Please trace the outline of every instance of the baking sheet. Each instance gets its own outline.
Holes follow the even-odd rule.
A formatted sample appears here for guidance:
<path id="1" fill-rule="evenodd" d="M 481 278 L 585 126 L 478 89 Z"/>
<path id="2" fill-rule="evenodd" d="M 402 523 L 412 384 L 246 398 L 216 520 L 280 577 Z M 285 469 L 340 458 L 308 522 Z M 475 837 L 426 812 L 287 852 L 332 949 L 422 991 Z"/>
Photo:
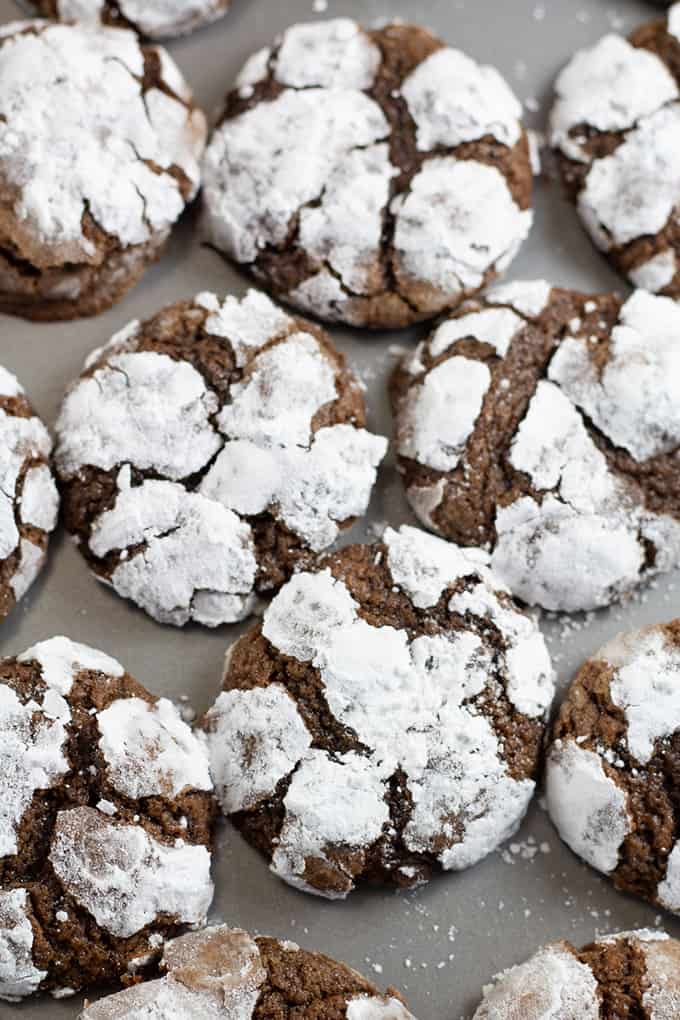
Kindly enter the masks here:
<path id="1" fill-rule="evenodd" d="M 680 922 L 618 893 L 562 846 L 537 798 L 516 840 L 470 871 L 436 878 L 425 888 L 409 894 L 375 891 L 353 893 L 346 903 L 328 903 L 291 890 L 269 873 L 262 859 L 225 823 L 220 829 L 214 869 L 217 890 L 211 918 L 294 940 L 349 962 L 382 985 L 393 984 L 404 991 L 418 1020 L 470 1018 L 485 984 L 496 971 L 520 961 L 546 940 L 565 937 L 582 944 L 601 932 L 661 924 L 680 937 Z M 234 0 L 230 14 L 218 24 L 168 46 L 211 117 L 244 59 L 290 23 L 326 15 L 352 15 L 368 24 L 394 16 L 422 23 L 479 60 L 496 64 L 527 106 L 527 124 L 541 128 L 555 73 L 576 48 L 593 42 L 611 28 L 625 30 L 658 12 L 649 4 L 625 0 L 329 0 Z M 10 655 L 54 634 L 64 634 L 113 654 L 153 692 L 186 701 L 199 714 L 209 706 L 219 690 L 223 654 L 243 627 L 223 628 L 215 632 L 192 626 L 181 631 L 158 625 L 94 581 L 64 533 L 54 539 L 48 568 L 23 603 L 0 628 L 0 655 Z M 132 318 L 148 316 L 166 304 L 205 289 L 242 294 L 248 279 L 197 242 L 191 213 L 176 231 L 165 257 L 121 303 L 99 318 L 66 324 L 31 324 L 0 316 L 0 362 L 18 375 L 47 424 L 53 424 L 65 385 L 77 374 L 87 353 Z M 540 181 L 537 186 L 536 225 L 508 278 L 545 277 L 554 283 L 589 290 L 626 288 L 591 247 L 556 186 Z M 680 616 L 680 573 L 664 578 L 630 603 L 585 619 L 542 620 L 564 686 L 583 659 L 617 631 Z M 411 346 L 423 329 L 372 335 L 337 327 L 331 334 L 366 383 L 371 429 L 388 434 L 391 426 L 384 385 L 400 348 Z M 383 470 L 367 522 L 343 538 L 344 543 L 412 519 L 391 460 Z M 16 1006 L 0 1003 L 0 1020 L 65 1020 L 76 1017 L 81 999 L 56 1002 L 47 998 Z M 20 15 L 12 0 L 0 0 L 0 24 Z"/>

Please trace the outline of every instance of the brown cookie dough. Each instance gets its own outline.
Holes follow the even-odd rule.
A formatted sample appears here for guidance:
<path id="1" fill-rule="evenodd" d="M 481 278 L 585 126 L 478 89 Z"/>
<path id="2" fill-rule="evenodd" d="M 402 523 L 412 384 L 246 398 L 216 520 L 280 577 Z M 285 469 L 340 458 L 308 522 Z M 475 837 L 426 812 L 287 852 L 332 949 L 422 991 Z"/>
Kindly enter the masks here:
<path id="1" fill-rule="evenodd" d="M 603 937 L 579 950 L 567 942 L 556 942 L 541 949 L 527 962 L 498 975 L 484 993 L 484 998 L 472 1020 L 597 1020 L 604 1017 L 608 1020 L 674 1020 L 678 1015 L 680 1000 L 680 943 L 658 930 L 637 930 Z"/>
<path id="2" fill-rule="evenodd" d="M 521 105 L 495 69 L 482 66 L 415 25 L 392 25 L 367 32 L 348 17 L 291 26 L 271 47 L 254 54 L 242 69 L 203 160 L 205 233 L 210 244 L 250 270 L 275 296 L 323 319 L 376 328 L 399 327 L 434 316 L 484 287 L 508 266 L 531 228 L 532 174 L 527 136 L 521 122 Z"/>
<path id="3" fill-rule="evenodd" d="M 615 295 L 588 296 L 536 281 L 512 283 L 492 290 L 484 300 L 468 302 L 398 365 L 391 387 L 399 465 L 411 505 L 424 525 L 464 546 L 480 546 L 490 552 L 492 566 L 517 597 L 550 610 L 588 610 L 608 604 L 680 561 L 680 308 L 669 299 L 637 291 L 625 302 Z"/>
<path id="4" fill-rule="evenodd" d="M 4 619 L 32 584 L 44 565 L 49 536 L 56 526 L 59 500 L 50 465 L 51 441 L 48 431 L 34 412 L 18 380 L 0 365 L 0 620 Z"/>
<path id="5" fill-rule="evenodd" d="M 563 840 L 592 866 L 611 877 L 617 887 L 680 914 L 680 785 L 680 621 L 618 636 L 587 661 L 572 684 L 554 727 L 546 774 L 549 812 Z"/>
<path id="6" fill-rule="evenodd" d="M 154 698 L 111 657 L 62 637 L 39 643 L 18 657 L 0 660 L 0 999 L 16 1001 L 43 989 L 62 996 L 95 984 L 131 979 L 159 959 L 165 939 L 204 922 L 213 894 L 210 871 L 214 802 L 207 758 L 203 748 L 170 701 Z"/>
<path id="7" fill-rule="evenodd" d="M 23 21 L 0 27 L 0 312 L 41 320 L 67 319 L 95 314 L 110 306 L 141 277 L 147 266 L 157 259 L 171 229 L 199 188 L 199 160 L 205 143 L 206 125 L 177 66 L 163 49 L 141 45 L 133 32 L 83 25 L 61 25 L 40 21 Z"/>
<path id="8" fill-rule="evenodd" d="M 216 20 L 226 13 L 231 0 L 36 0 L 32 2 L 25 1 L 25 6 L 43 17 L 66 21 L 79 21 L 83 23 L 97 24 L 102 23 L 113 26 L 134 29 L 146 38 L 159 39 L 183 35 Z"/>
<path id="9" fill-rule="evenodd" d="M 553 695 L 553 672 L 544 641 L 534 621 L 520 612 L 481 560 L 418 529 L 405 528 L 386 531 L 382 542 L 350 547 L 324 558 L 313 571 L 297 573 L 268 606 L 262 621 L 229 650 L 223 692 L 205 720 L 214 779 L 222 807 L 248 841 L 269 858 L 273 872 L 295 887 L 330 898 L 344 898 L 358 883 L 379 882 L 408 887 L 424 882 L 437 870 L 461 870 L 479 861 L 516 830 L 531 799 L 546 715 Z"/>
<path id="10" fill-rule="evenodd" d="M 354 970 L 319 953 L 307 951 L 290 942 L 259 936 L 253 937 L 243 931 L 220 926 L 183 936 L 167 944 L 161 966 L 166 976 L 101 1000 L 83 1011 L 78 1020 L 175 1020 L 181 1016 L 219 1020 L 340 1020 L 414 1020 L 399 995 L 391 989 L 384 995 Z"/>
<path id="11" fill-rule="evenodd" d="M 87 360 L 83 375 L 70 387 L 58 420 L 56 462 L 63 492 L 66 524 L 96 575 L 160 621 L 180 626 L 192 620 L 212 627 L 244 618 L 253 610 L 257 595 L 274 592 L 307 557 L 325 548 L 366 509 L 387 441 L 366 431 L 364 401 L 359 384 L 322 329 L 285 314 L 265 296 L 253 290 L 241 301 L 229 296 L 223 303 L 209 293 L 169 307 L 145 323 L 133 322 Z"/>
<path id="12" fill-rule="evenodd" d="M 665 19 L 641 26 L 627 39 L 610 33 L 590 49 L 579 51 L 557 78 L 555 103 L 551 116 L 550 141 L 556 153 L 564 186 L 593 242 L 635 286 L 674 297 L 680 297 L 680 235 L 677 216 L 680 192 L 680 4 L 672 5 Z"/>

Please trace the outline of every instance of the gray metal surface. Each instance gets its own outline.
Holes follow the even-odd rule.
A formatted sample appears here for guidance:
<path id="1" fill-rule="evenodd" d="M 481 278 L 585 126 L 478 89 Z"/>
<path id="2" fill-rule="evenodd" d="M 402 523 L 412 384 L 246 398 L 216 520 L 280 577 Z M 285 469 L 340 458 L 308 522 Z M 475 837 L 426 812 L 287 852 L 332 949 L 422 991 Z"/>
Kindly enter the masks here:
<path id="1" fill-rule="evenodd" d="M 483 986 L 495 972 L 523 959 L 546 940 L 564 937 L 583 943 L 599 932 L 661 923 L 680 936 L 680 923 L 614 891 L 563 847 L 537 801 L 514 844 L 467 873 L 437 877 L 425 889 L 407 895 L 376 891 L 354 893 L 346 903 L 327 903 L 287 888 L 269 872 L 261 859 L 226 824 L 221 827 L 215 862 L 216 895 L 212 917 L 253 930 L 284 936 L 348 961 L 382 984 L 401 987 L 419 1020 L 470 1018 Z M 49 566 L 27 599 L 0 628 L 0 655 L 17 653 L 35 641 L 60 632 L 110 652 L 155 693 L 187 698 L 198 713 L 207 708 L 218 691 L 224 650 L 240 633 L 239 628 L 175 630 L 158 625 L 96 583 L 62 532 L 53 543 Z M 498 65 L 527 105 L 527 123 L 541 128 L 554 75 L 572 52 L 616 26 L 625 29 L 656 13 L 650 4 L 629 0 L 327 0 L 327 15 L 349 14 L 369 23 L 393 16 L 422 22 L 478 59 Z M 176 232 L 165 257 L 116 308 L 95 319 L 69 324 L 33 325 L 0 316 L 0 362 L 19 375 L 41 415 L 52 425 L 66 383 L 78 373 L 85 355 L 131 318 L 148 316 L 168 302 L 205 290 L 242 293 L 248 281 L 214 253 L 198 245 L 190 216 Z M 219 24 L 168 46 L 211 116 L 243 60 L 288 24 L 317 17 L 314 0 L 233 0 L 232 12 Z M 592 249 L 556 188 L 542 181 L 538 185 L 535 229 L 510 274 L 514 279 L 542 276 L 556 283 L 594 290 L 625 287 Z M 583 658 L 619 630 L 680 615 L 680 576 L 674 575 L 626 605 L 581 621 L 543 621 L 564 686 Z M 372 429 L 390 431 L 384 384 L 399 346 L 412 345 L 419 330 L 375 336 L 336 328 L 332 335 L 366 383 Z M 371 510 L 369 528 L 411 520 L 391 461 L 383 471 Z M 63 1020 L 76 1017 L 80 1000 L 40 1000 L 16 1007 L 0 1003 L 0 1020 Z M 12 0 L 0 0 L 0 24 L 19 15 Z M 361 538 L 366 531 L 358 526 L 350 538 Z"/>

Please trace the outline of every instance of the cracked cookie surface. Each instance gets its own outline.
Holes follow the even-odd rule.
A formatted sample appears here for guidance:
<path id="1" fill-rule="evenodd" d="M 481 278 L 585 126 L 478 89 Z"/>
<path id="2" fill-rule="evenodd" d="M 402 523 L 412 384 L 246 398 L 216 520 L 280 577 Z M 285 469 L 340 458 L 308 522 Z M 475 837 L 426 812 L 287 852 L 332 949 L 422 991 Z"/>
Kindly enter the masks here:
<path id="1" fill-rule="evenodd" d="M 678 800 L 678 776 L 680 772 L 680 620 L 624 634 L 607 644 L 583 666 L 570 689 L 555 724 L 546 769 L 548 808 L 553 821 L 565 842 L 591 866 L 611 877 L 618 888 L 647 899 L 676 913 L 680 913 L 680 804 Z"/>
<path id="2" fill-rule="evenodd" d="M 534 281 L 498 286 L 483 300 L 469 302 L 399 364 L 391 386 L 400 469 L 411 505 L 426 526 L 464 546 L 480 546 L 490 551 L 492 565 L 517 597 L 550 610 L 588 610 L 608 604 L 655 575 L 680 562 L 680 488 L 678 470 L 680 440 L 680 310 L 672 300 L 637 291 L 624 303 L 615 295 L 588 296 Z"/>
<path id="3" fill-rule="evenodd" d="M 217 793 L 223 808 L 243 835 L 271 861 L 272 870 L 291 885 L 328 898 L 344 898 L 359 882 L 385 882 L 408 888 L 427 880 L 435 870 L 461 870 L 479 861 L 517 829 L 533 793 L 541 741 L 554 683 L 550 659 L 536 623 L 520 611 L 476 557 L 418 529 L 406 527 L 397 532 L 388 529 L 381 543 L 353 546 L 324 558 L 313 572 L 298 572 L 273 600 L 261 622 L 228 651 L 223 692 L 204 720 Z"/>
<path id="4" fill-rule="evenodd" d="M 225 14 L 231 0 L 37 0 L 30 2 L 26 1 L 26 6 L 43 17 L 67 21 L 75 21 L 96 25 L 102 23 L 118 27 L 133 28 L 146 38 L 159 39 L 187 34 L 195 29 L 214 21 Z"/>
<path id="5" fill-rule="evenodd" d="M 556 100 L 551 114 L 550 141 L 556 154 L 564 186 L 593 242 L 634 286 L 678 298 L 680 294 L 680 238 L 676 213 L 680 204 L 680 4 L 672 5 L 666 19 L 641 26 L 628 39 L 609 33 L 592 48 L 579 51 L 556 79 Z"/>
<path id="6" fill-rule="evenodd" d="M 46 428 L 34 412 L 16 377 L 0 365 L 0 621 L 4 618 L 28 590 L 45 564 L 49 536 L 56 526 L 59 500 L 50 464 L 52 441 Z"/>
<path id="7" fill-rule="evenodd" d="M 132 31 L 24 20 L 1 27 L 0 34 L 0 311 L 36 319 L 66 319 L 97 313 L 115 302 L 159 255 L 173 225 L 197 191 L 200 182 L 199 161 L 205 142 L 206 126 L 176 65 L 163 49 L 141 45 Z"/>
<path id="8" fill-rule="evenodd" d="M 265 296 L 252 290 L 245 298 L 220 300 L 203 292 L 192 301 L 170 306 L 145 323 L 133 322 L 88 359 L 82 376 L 70 387 L 57 421 L 56 465 L 62 487 L 66 525 L 97 576 L 160 621 L 180 626 L 192 620 L 212 627 L 242 619 L 254 609 L 257 595 L 272 594 L 306 557 L 331 545 L 342 529 L 365 512 L 387 441 L 366 431 L 364 402 L 360 386 L 324 332 L 311 324 L 288 316 Z"/>
<path id="9" fill-rule="evenodd" d="M 39 643 L 17 657 L 0 660 L 0 999 L 16 1001 L 43 989 L 61 995 L 95 984 L 127 979 L 157 961 L 165 939 L 179 934 L 187 926 L 204 922 L 213 894 L 210 872 L 214 803 L 207 754 L 170 701 L 154 698 L 110 656 L 61 637 Z"/>
<path id="10" fill-rule="evenodd" d="M 220 926 L 182 936 L 166 945 L 162 963 L 163 977 L 101 1000 L 85 1009 L 78 1020 L 180 1020 L 199 1017 L 209 1020 L 250 1020 L 413 1020 L 412 1015 L 393 989 L 382 996 L 372 983 L 347 966 L 321 954 L 302 949 L 293 942 L 260 936 L 252 937 L 244 931 Z"/>
<path id="11" fill-rule="evenodd" d="M 203 163 L 205 237 L 216 248 L 247 267 L 277 297 L 320 318 L 369 327 L 398 327 L 435 316 L 483 287 L 507 267 L 530 229 L 532 176 L 527 137 L 521 123 L 521 106 L 500 75 L 417 27 L 394 25 L 368 32 L 347 18 L 291 26 L 271 48 L 257 52 L 244 66 L 226 102 L 224 116 L 214 132 Z"/>
<path id="12" fill-rule="evenodd" d="M 660 931 L 643 929 L 603 937 L 579 950 L 567 942 L 556 942 L 541 949 L 525 963 L 498 975 L 485 991 L 483 1000 L 472 1020 L 542 1020 L 598 1020 L 603 1017 L 613 1020 L 676 1020 L 680 1006 L 680 943 Z"/>

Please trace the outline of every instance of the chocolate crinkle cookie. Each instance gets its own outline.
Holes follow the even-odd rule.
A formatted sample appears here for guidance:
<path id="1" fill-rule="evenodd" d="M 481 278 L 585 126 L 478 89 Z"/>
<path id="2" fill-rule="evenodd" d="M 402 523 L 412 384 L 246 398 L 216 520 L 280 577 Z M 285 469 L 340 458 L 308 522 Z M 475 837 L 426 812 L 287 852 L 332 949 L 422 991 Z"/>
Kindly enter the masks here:
<path id="1" fill-rule="evenodd" d="M 68 319 L 97 313 L 114 303 L 158 256 L 174 224 L 197 191 L 200 179 L 198 160 L 205 144 L 206 126 L 176 65 L 161 48 L 141 46 L 132 31 L 25 20 L 0 27 L 0 311 L 35 319 Z"/>
<path id="2" fill-rule="evenodd" d="M 396 24 L 368 32 L 347 17 L 290 27 L 273 46 L 251 56 L 239 75 L 204 160 L 205 233 L 210 244 L 250 270 L 276 296 L 323 319 L 371 327 L 397 327 L 430 318 L 483 287 L 509 265 L 530 230 L 532 177 L 528 141 L 521 122 L 521 106 L 498 72 L 443 44 L 422 28 Z"/>
<path id="3" fill-rule="evenodd" d="M 577 611 L 605 606 L 648 579 L 680 562 L 680 309 L 672 300 L 637 290 L 625 303 L 615 295 L 588 296 L 535 281 L 505 285 L 492 291 L 485 300 L 469 302 L 400 363 L 391 383 L 400 469 L 412 508 L 427 527 L 464 546 L 481 546 L 490 552 L 492 565 L 516 597 L 549 610 Z"/>
<path id="4" fill-rule="evenodd" d="M 179 937 L 166 945 L 161 965 L 165 976 L 103 999 L 84 1009 L 78 1020 L 199 1020 L 335 1020 L 415 1020 L 396 993 L 390 990 L 384 995 L 354 970 L 319 953 L 307 951 L 291 942 L 260 936 L 254 937 L 241 930 L 219 926 Z"/>
<path id="5" fill-rule="evenodd" d="M 382 542 L 349 547 L 322 560 L 313 571 L 297 573 L 267 608 L 262 621 L 228 651 L 223 691 L 204 721 L 217 793 L 224 810 L 244 836 L 271 861 L 272 870 L 292 886 L 330 898 L 344 898 L 359 882 L 376 881 L 409 887 L 426 881 L 434 870 L 460 870 L 476 863 L 516 830 L 532 797 L 545 719 L 553 694 L 553 671 L 542 636 L 533 620 L 522 613 L 484 565 L 482 560 L 417 529 L 405 527 L 398 532 L 388 529 Z"/>
<path id="6" fill-rule="evenodd" d="M 31 2 L 24 0 L 25 6 L 44 17 L 67 21 L 77 21 L 96 25 L 101 23 L 134 29 L 146 38 L 159 39 L 187 34 L 199 27 L 214 21 L 223 15 L 229 6 L 230 0 L 35 0 Z"/>
<path id="7" fill-rule="evenodd" d="M 325 333 L 311 324 L 288 316 L 262 294 L 252 290 L 243 300 L 204 293 L 192 300 L 168 307 L 146 323 L 133 322 L 89 358 L 82 376 L 70 388 L 58 417 L 56 463 L 63 489 L 66 524 L 96 575 L 161 622 L 182 626 L 191 620 L 210 626 L 241 620 L 253 610 L 257 596 L 277 589 L 303 559 L 333 543 L 341 530 L 365 512 L 387 441 L 366 431 L 362 390 Z"/>
<path id="8" fill-rule="evenodd" d="M 483 1000 L 472 1020 L 598 1020 L 605 1017 L 609 1020 L 676 1020 L 680 1013 L 680 943 L 660 930 L 639 930 L 605 936 L 579 950 L 567 942 L 557 942 L 541 949 L 528 961 L 499 975 L 485 991 Z"/>
<path id="9" fill-rule="evenodd" d="M 18 380 L 0 365 L 0 621 L 4 618 L 30 587 L 44 565 L 49 536 L 56 526 L 59 500 L 50 465 L 51 440 L 47 429 L 35 414 Z"/>
<path id="10" fill-rule="evenodd" d="M 548 808 L 553 821 L 565 842 L 590 865 L 611 877 L 617 887 L 680 914 L 680 807 L 678 799 L 678 777 L 680 773 L 680 619 L 670 623 L 618 636 L 587 661 L 572 684 L 554 727 L 546 772 Z"/>
<path id="11" fill-rule="evenodd" d="M 210 868 L 214 804 L 207 755 L 170 701 L 153 698 L 117 661 L 98 651 L 59 637 L 37 645 L 17 657 L 0 660 L 0 999 L 15 1001 L 45 989 L 61 997 L 93 984 L 129 979 L 159 959 L 165 938 L 179 935 L 185 926 L 203 923 L 212 899 Z"/>
<path id="12" fill-rule="evenodd" d="M 627 40 L 613 33 L 604 37 L 594 47 L 578 52 L 556 80 L 556 101 L 551 116 L 550 141 L 556 152 L 564 185 L 594 243 L 634 285 L 677 298 L 680 294 L 680 237 L 676 224 L 680 189 L 680 4 L 672 5 L 666 19 L 639 27 Z"/>

